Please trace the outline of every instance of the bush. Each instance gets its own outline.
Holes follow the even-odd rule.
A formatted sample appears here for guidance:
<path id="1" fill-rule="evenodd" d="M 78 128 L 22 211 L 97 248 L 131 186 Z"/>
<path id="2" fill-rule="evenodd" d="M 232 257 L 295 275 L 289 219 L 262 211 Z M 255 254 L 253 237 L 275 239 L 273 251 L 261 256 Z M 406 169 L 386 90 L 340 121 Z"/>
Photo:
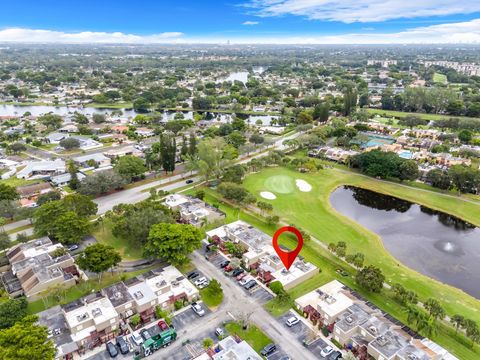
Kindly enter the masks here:
<path id="1" fill-rule="evenodd" d="M 134 327 L 135 327 L 139 325 L 141 321 L 140 315 L 138 314 L 133 315 L 130 319 L 130 324 Z"/>
<path id="2" fill-rule="evenodd" d="M 174 306 L 175 310 L 179 310 L 184 307 L 183 301 L 179 300 L 177 300 L 176 302 L 175 300 Z"/>

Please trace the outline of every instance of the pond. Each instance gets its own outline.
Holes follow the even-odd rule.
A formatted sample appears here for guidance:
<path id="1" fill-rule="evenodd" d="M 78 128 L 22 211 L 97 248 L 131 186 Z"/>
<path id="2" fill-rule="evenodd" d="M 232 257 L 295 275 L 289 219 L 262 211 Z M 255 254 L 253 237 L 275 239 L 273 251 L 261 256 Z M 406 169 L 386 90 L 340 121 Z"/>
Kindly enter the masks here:
<path id="1" fill-rule="evenodd" d="M 345 186 L 337 189 L 331 194 L 330 201 L 333 207 L 339 212 L 380 236 L 386 249 L 403 264 L 423 274 L 458 288 L 475 297 L 480 299 L 480 229 L 471 224 L 445 213 L 437 211 L 403 200 L 371 191 L 354 187 Z"/>

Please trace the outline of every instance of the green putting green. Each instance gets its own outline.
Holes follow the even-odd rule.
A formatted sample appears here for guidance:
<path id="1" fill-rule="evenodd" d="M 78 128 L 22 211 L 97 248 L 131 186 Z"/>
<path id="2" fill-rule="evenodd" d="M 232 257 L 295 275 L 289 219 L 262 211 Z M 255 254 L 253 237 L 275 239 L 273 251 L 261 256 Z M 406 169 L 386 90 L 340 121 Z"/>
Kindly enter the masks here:
<path id="1" fill-rule="evenodd" d="M 285 175 L 276 175 L 268 177 L 264 182 L 265 189 L 274 193 L 287 194 L 294 192 L 295 188 L 295 182 L 293 178 L 289 176 Z"/>

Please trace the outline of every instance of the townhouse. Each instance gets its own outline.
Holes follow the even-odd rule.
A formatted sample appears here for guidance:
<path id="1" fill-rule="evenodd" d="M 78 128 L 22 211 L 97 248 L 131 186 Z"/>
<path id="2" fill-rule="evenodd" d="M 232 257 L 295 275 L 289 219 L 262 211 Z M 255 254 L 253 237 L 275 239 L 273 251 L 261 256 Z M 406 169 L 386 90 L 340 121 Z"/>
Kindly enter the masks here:
<path id="1" fill-rule="evenodd" d="M 258 275 L 258 279 L 262 282 L 267 285 L 272 282 L 279 281 L 285 289 L 289 289 L 308 279 L 316 274 L 318 270 L 314 265 L 305 260 L 299 255 L 288 271 L 286 270 L 271 244 L 273 239 L 268 235 L 248 224 L 240 220 L 207 232 L 207 239 L 217 244 L 225 253 L 225 242 L 230 242 L 236 244 L 240 244 L 246 249 L 242 256 L 242 262 L 247 269 L 255 269 Z"/>
<path id="2" fill-rule="evenodd" d="M 199 293 L 195 286 L 181 274 L 179 270 L 172 266 L 166 266 L 115 284 L 82 298 L 67 304 L 43 311 L 39 315 L 39 323 L 47 327 L 57 348 L 57 358 L 71 357 L 73 352 L 81 354 L 105 343 L 120 333 L 126 333 L 128 319 L 135 314 L 139 314 L 143 324 L 148 323 L 154 320 L 156 307 L 163 309 L 172 309 L 176 301 L 194 301 L 198 299 Z"/>
<path id="3" fill-rule="evenodd" d="M 441 347 L 430 340 L 419 335 L 402 323 L 364 299 L 357 293 L 335 280 L 295 300 L 296 307 L 311 321 L 314 326 L 325 327 L 332 333 L 333 339 L 352 352 L 358 359 L 395 360 L 455 360 L 456 358 Z"/>
<path id="4" fill-rule="evenodd" d="M 73 258 L 64 248 L 62 244 L 53 244 L 48 237 L 40 238 L 17 246 L 7 252 L 7 258 L 9 262 L 9 270 L 1 275 L 1 280 L 7 292 L 11 297 L 15 297 L 23 295 L 32 300 L 39 298 L 40 294 L 53 288 L 59 286 L 63 288 L 67 288 L 75 285 L 82 275 L 76 265 Z"/>

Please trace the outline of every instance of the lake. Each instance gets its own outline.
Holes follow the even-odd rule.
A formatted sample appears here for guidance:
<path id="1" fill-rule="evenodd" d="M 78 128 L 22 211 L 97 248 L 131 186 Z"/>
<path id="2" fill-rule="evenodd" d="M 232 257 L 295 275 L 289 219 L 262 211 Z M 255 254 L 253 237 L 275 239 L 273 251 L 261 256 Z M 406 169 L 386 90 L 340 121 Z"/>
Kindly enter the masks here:
<path id="1" fill-rule="evenodd" d="M 445 213 L 436 211 L 404 200 L 363 189 L 345 186 L 337 189 L 330 195 L 330 202 L 337 211 L 380 236 L 386 249 L 403 264 L 425 275 L 458 288 L 475 297 L 480 299 L 480 229 L 473 225 Z"/>
<path id="2" fill-rule="evenodd" d="M 96 113 L 103 114 L 111 114 L 112 111 L 121 110 L 123 114 L 119 117 L 127 119 L 133 118 L 138 114 L 132 109 L 104 109 L 88 107 L 47 106 L 36 105 L 32 106 L 22 106 L 9 104 L 0 105 L 0 116 L 20 116 L 29 111 L 32 115 L 37 116 L 48 113 L 57 114 L 63 116 L 67 116 L 72 115 L 76 111 L 87 116 L 91 116 Z M 270 125 L 271 119 L 278 119 L 278 116 L 262 115 L 249 115 L 250 124 L 255 124 L 257 120 L 261 120 L 264 125 Z M 230 114 L 218 113 L 212 113 L 215 119 L 222 123 L 229 122 L 233 119 Z M 163 121 L 169 121 L 174 119 L 176 111 L 163 111 L 162 115 Z M 184 119 L 193 120 L 193 111 L 183 111 Z"/>

